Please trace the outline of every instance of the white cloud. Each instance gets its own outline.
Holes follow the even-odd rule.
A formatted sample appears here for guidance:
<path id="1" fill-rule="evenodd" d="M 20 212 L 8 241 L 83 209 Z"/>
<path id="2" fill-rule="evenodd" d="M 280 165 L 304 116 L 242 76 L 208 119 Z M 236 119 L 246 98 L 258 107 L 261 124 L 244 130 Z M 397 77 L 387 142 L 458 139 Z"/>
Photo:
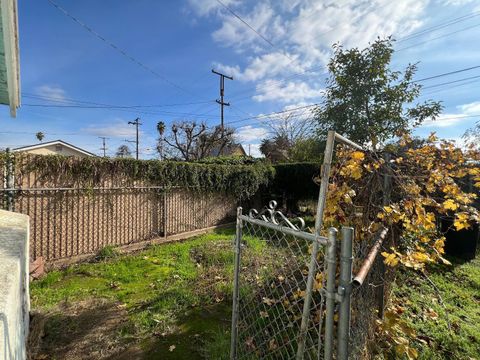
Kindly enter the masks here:
<path id="1" fill-rule="evenodd" d="M 230 12 L 224 12 L 222 15 L 222 26 L 213 32 L 212 36 L 214 40 L 226 46 L 231 46 L 238 51 L 247 50 L 246 46 L 254 45 L 253 50 L 260 51 L 263 47 L 265 41 L 262 36 L 269 41 L 275 41 L 285 34 L 282 18 L 276 15 L 274 11 L 267 2 L 258 2 L 256 6 L 249 12 L 244 14 L 237 10 L 238 15 L 257 32 L 253 31 Z M 250 50 L 253 48 L 247 48 Z"/>
<path id="2" fill-rule="evenodd" d="M 428 120 L 423 123 L 421 127 L 435 127 L 442 128 L 451 127 L 466 121 L 467 120 L 472 118 L 470 116 L 480 114 L 480 101 L 475 101 L 477 102 L 473 102 L 456 106 L 459 111 L 458 113 L 454 113 L 442 114 L 436 121 Z"/>
<path id="3" fill-rule="evenodd" d="M 247 125 L 237 129 L 235 137 L 242 143 L 246 143 L 257 142 L 263 138 L 268 134 L 268 130 L 262 127 L 255 127 L 251 125 Z"/>
<path id="4" fill-rule="evenodd" d="M 469 4 L 474 2 L 477 0 L 443 0 L 442 3 L 443 5 L 450 6 L 448 5 L 455 6 L 461 6 Z"/>
<path id="5" fill-rule="evenodd" d="M 470 115 L 473 114 L 480 114 L 480 101 L 475 101 L 477 102 L 474 102 L 457 106 L 458 109 L 461 110 L 462 113 Z"/>
<path id="6" fill-rule="evenodd" d="M 261 157 L 262 155 L 259 149 L 260 145 L 260 140 L 266 137 L 269 132 L 266 128 L 253 126 L 251 125 L 247 125 L 241 127 L 237 129 L 235 134 L 236 140 L 242 144 L 244 148 L 247 153 L 254 157 Z"/>
<path id="7" fill-rule="evenodd" d="M 260 143 L 255 143 L 257 144 L 248 144 L 245 149 L 245 151 L 253 157 L 263 157 L 263 155 L 260 150 Z"/>
<path id="8" fill-rule="evenodd" d="M 259 102 L 270 101 L 274 101 L 286 103 L 299 102 L 311 99 L 319 98 L 322 94 L 324 90 L 322 89 L 315 89 L 311 87 L 305 82 L 289 82 L 285 84 L 282 84 L 273 80 L 268 80 L 257 86 L 257 89 L 263 89 L 263 93 L 262 90 L 257 91 L 257 95 L 253 96 L 254 100 Z"/>
<path id="9" fill-rule="evenodd" d="M 251 60 L 248 66 L 242 71 L 238 65 L 234 66 L 230 66 L 217 63 L 213 65 L 221 70 L 233 75 L 238 80 L 243 82 L 256 81 L 260 80 L 268 76 L 270 77 L 284 74 L 288 72 L 301 72 L 305 70 L 305 67 L 300 62 L 297 55 L 278 52 L 272 52 L 255 57 Z"/>
<path id="10" fill-rule="evenodd" d="M 249 24 L 270 42 L 272 46 L 265 41 L 237 18 L 224 9 L 211 11 L 217 0 L 189 1 L 193 3 L 204 3 L 203 11 L 196 10 L 197 14 L 216 16 L 222 23 L 212 34 L 213 39 L 223 46 L 232 47 L 235 51 L 249 55 L 244 63 L 222 64 L 214 64 L 220 69 L 231 74 L 237 79 L 244 82 L 254 82 L 271 79 L 283 80 L 293 73 L 302 73 L 312 68 L 316 69 L 310 75 L 301 89 L 307 96 L 288 97 L 288 102 L 313 97 L 312 90 L 318 87 L 313 85 L 319 80 L 331 55 L 331 44 L 339 42 L 345 47 L 363 47 L 380 36 L 385 36 L 393 34 L 405 36 L 417 29 L 423 24 L 425 17 L 424 11 L 430 0 L 411 0 L 393 1 L 389 0 L 365 1 L 319 1 L 301 0 L 272 2 L 267 0 L 258 0 L 255 6 L 247 11 L 247 7 L 238 1 L 231 1 L 229 6 Z M 265 95 L 257 94 L 256 101 L 267 101 Z M 285 101 L 286 97 L 280 96 L 279 101 Z"/>
<path id="11" fill-rule="evenodd" d="M 41 86 L 40 86 L 35 89 L 35 93 L 40 96 L 48 98 L 52 100 L 63 101 L 65 101 L 66 95 L 66 93 L 64 89 L 57 85 L 43 85 Z"/>
<path id="12" fill-rule="evenodd" d="M 220 3 L 218 1 L 214 0 L 188 0 L 188 2 L 197 15 L 202 16 L 206 16 L 222 7 Z M 233 5 L 235 4 L 239 2 L 236 0 L 222 0 L 223 3 L 227 6 Z"/>
<path id="13" fill-rule="evenodd" d="M 440 116 L 435 120 L 426 120 L 422 125 L 422 127 L 435 127 L 442 128 L 454 126 L 461 122 L 464 119 L 460 118 L 465 115 L 459 114 L 443 114 Z"/>
<path id="14" fill-rule="evenodd" d="M 119 119 L 117 119 L 110 125 L 103 126 L 101 125 L 91 125 L 88 127 L 80 130 L 86 133 L 95 136 L 120 137 L 132 137 L 136 135 L 136 131 L 134 126 L 128 124 L 128 121 Z"/>

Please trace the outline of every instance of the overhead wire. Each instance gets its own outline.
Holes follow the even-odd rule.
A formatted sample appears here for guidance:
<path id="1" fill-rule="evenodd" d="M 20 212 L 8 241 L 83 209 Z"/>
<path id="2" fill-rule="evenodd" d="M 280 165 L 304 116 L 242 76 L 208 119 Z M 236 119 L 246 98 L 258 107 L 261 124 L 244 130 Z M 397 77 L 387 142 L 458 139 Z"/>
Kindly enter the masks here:
<path id="1" fill-rule="evenodd" d="M 170 80 L 139 60 L 135 57 L 122 48 L 118 46 L 111 41 L 106 38 L 91 27 L 73 15 L 65 9 L 52 0 L 47 0 L 50 4 L 66 16 L 90 33 L 113 49 L 118 53 L 135 64 L 167 83 L 172 86 L 190 95 L 197 96 L 181 86 Z"/>
<path id="2" fill-rule="evenodd" d="M 432 41 L 451 36 L 452 35 L 469 30 L 480 26 L 480 24 L 474 24 L 476 25 L 469 26 L 453 32 L 447 33 L 437 37 L 432 38 L 428 40 L 421 42 L 395 50 L 395 52 L 399 52 L 402 51 L 421 45 L 428 43 Z"/>
<path id="3" fill-rule="evenodd" d="M 404 37 L 397 39 L 396 40 L 397 43 L 404 42 L 416 37 L 421 36 L 427 33 L 439 30 L 449 26 L 457 24 L 457 23 L 465 21 L 478 16 L 480 15 L 480 11 L 476 11 L 476 12 L 469 14 L 464 15 L 460 17 L 455 18 L 428 28 L 426 28 L 420 31 L 412 33 Z"/>

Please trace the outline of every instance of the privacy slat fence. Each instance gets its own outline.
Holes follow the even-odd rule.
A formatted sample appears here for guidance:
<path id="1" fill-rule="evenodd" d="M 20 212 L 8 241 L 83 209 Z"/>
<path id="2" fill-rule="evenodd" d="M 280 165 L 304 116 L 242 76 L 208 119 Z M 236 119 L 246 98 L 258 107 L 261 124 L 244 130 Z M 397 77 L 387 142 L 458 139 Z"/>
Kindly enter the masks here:
<path id="1" fill-rule="evenodd" d="M 13 190 L 1 190 L 13 198 L 13 210 L 30 216 L 31 236 L 31 250 L 32 260 L 41 257 L 47 261 L 71 258 L 78 256 L 96 253 L 105 246 L 123 246 L 153 240 L 159 242 L 168 240 L 171 236 L 208 228 L 232 221 L 235 213 L 235 200 L 229 196 L 180 188 L 164 189 L 160 187 L 143 187 L 141 188 L 105 188 L 83 189 L 52 188 Z"/>

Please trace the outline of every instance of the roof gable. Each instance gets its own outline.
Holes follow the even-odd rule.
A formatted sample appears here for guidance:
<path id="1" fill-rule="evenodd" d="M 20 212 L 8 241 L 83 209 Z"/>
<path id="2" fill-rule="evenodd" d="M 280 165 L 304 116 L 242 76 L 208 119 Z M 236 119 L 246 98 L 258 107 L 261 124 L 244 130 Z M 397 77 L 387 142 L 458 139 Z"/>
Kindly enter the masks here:
<path id="1" fill-rule="evenodd" d="M 96 157 L 97 155 L 73 145 L 61 140 L 55 140 L 53 141 L 52 141 L 26 146 L 16 148 L 11 151 L 14 152 L 18 152 L 29 151 L 31 150 L 45 148 L 52 145 L 61 145 L 70 149 L 81 153 L 88 156 Z"/>

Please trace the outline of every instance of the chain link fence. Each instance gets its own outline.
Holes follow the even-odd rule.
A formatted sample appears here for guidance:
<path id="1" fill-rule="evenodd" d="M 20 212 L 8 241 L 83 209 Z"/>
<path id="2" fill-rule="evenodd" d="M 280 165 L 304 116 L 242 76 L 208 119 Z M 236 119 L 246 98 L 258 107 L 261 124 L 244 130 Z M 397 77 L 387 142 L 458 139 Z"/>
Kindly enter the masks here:
<path id="1" fill-rule="evenodd" d="M 293 224 L 271 206 L 268 215 L 251 213 L 241 217 L 241 237 L 237 239 L 240 250 L 238 266 L 238 302 L 234 307 L 238 307 L 236 326 L 233 330 L 236 334 L 233 346 L 237 359 L 290 359 L 295 358 L 300 346 L 305 359 L 316 359 L 322 343 L 322 322 L 324 297 L 321 290 L 324 283 L 322 268 L 323 264 L 319 259 L 324 258 L 321 250 L 315 258 L 315 273 L 313 281 L 313 291 L 309 294 L 310 300 L 305 311 L 310 264 L 312 257 L 312 241 L 316 241 L 313 234 L 302 231 L 301 220 Z M 302 319 L 305 323 L 302 331 Z"/>

